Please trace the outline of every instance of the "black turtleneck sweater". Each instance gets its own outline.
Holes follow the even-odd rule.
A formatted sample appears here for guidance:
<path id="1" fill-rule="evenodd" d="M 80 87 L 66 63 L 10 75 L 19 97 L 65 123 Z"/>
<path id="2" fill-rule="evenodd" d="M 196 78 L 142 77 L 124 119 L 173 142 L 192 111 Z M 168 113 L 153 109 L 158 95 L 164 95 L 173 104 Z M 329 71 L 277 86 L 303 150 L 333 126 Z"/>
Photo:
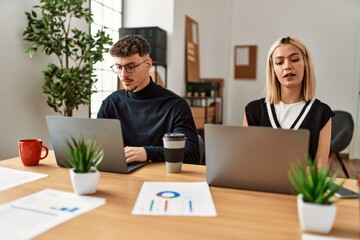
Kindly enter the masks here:
<path id="1" fill-rule="evenodd" d="M 186 100 L 185 100 L 171 91 L 156 84 L 151 80 L 149 84 L 143 89 L 138 92 L 130 92 L 123 90 L 118 90 L 113 93 L 104 100 L 97 115 L 98 118 L 103 118 L 120 119 L 124 142 L 124 146 L 141 146 L 145 148 L 147 155 L 147 160 L 159 162 L 164 160 L 163 142 L 162 138 L 165 133 L 184 133 L 187 139 L 186 142 L 184 162 L 187 163 L 198 164 L 200 156 L 198 138 L 194 122 L 190 108 Z"/>

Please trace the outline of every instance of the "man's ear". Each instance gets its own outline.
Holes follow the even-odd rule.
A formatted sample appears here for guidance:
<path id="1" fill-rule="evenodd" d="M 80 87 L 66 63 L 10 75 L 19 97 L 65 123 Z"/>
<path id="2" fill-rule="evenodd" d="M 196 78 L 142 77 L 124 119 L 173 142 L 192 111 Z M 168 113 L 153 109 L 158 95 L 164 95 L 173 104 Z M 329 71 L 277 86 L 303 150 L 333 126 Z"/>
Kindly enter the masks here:
<path id="1" fill-rule="evenodd" d="M 146 62 L 146 67 L 149 71 L 152 67 L 152 60 L 153 59 L 149 58 L 149 61 Z"/>

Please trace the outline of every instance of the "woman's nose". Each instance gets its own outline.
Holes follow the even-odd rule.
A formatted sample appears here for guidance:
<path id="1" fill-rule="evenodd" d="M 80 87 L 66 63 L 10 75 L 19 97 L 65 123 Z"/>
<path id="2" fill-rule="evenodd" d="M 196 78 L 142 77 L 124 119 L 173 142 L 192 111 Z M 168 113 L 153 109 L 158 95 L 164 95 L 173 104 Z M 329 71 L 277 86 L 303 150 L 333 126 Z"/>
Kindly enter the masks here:
<path id="1" fill-rule="evenodd" d="M 284 65 L 284 70 L 288 70 L 292 69 L 292 65 L 290 61 L 289 60 L 285 60 Z"/>

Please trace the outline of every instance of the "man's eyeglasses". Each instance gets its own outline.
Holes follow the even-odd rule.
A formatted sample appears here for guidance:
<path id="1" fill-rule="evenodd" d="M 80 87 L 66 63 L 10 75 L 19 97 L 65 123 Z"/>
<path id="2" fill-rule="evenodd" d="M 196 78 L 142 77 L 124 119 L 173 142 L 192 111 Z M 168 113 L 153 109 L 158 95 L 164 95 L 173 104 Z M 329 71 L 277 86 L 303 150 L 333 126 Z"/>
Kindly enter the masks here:
<path id="1" fill-rule="evenodd" d="M 147 57 L 147 59 L 138 64 L 134 65 L 131 63 L 124 66 L 119 65 L 115 64 L 110 67 L 114 73 L 119 74 L 121 73 L 123 68 L 124 68 L 127 73 L 133 73 L 135 71 L 136 67 L 137 67 L 144 63 L 149 59 Z"/>

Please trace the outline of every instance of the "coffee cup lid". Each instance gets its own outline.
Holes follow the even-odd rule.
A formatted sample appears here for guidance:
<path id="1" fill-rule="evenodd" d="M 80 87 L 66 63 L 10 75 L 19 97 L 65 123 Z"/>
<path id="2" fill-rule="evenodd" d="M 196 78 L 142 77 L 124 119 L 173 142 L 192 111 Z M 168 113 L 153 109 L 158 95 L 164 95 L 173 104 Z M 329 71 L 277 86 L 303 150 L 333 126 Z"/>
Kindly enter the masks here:
<path id="1" fill-rule="evenodd" d="M 185 134 L 181 133 L 165 133 L 163 139 L 163 140 L 174 141 L 182 140 L 186 140 Z"/>

